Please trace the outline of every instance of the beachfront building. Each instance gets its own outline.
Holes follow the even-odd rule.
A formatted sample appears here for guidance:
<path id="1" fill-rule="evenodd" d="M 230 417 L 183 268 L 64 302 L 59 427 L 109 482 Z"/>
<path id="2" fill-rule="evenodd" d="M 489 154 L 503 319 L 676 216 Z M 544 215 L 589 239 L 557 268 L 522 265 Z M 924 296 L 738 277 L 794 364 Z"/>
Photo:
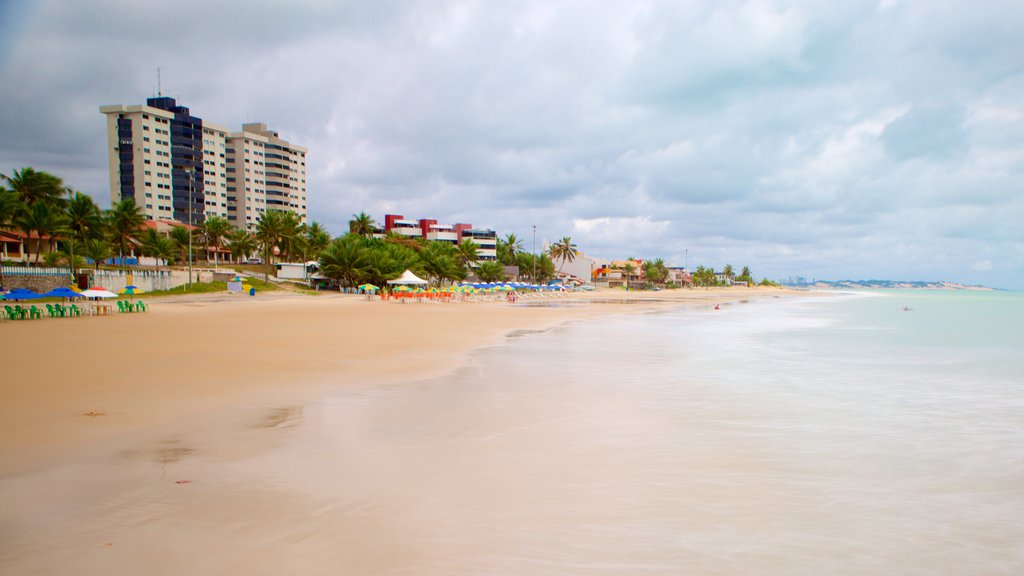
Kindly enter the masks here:
<path id="1" fill-rule="evenodd" d="M 116 203 L 127 198 L 133 200 L 150 220 L 171 219 L 183 222 L 202 222 L 206 215 L 227 216 L 228 209 L 225 148 L 227 130 L 192 115 L 187 107 L 178 105 L 175 99 L 167 97 L 148 98 L 146 105 L 123 105 L 101 106 L 100 111 L 107 116 L 108 148 L 111 202 Z"/>
<path id="2" fill-rule="evenodd" d="M 687 287 L 692 286 L 693 282 L 692 274 L 684 267 L 667 267 L 668 273 L 667 282 L 678 285 L 678 286 Z"/>
<path id="3" fill-rule="evenodd" d="M 238 228 L 253 231 L 266 210 L 290 211 L 296 213 L 304 224 L 307 220 L 306 155 L 307 149 L 282 140 L 277 132 L 270 130 L 262 123 L 243 124 L 242 132 L 232 133 L 227 140 L 229 209 L 228 220 Z"/>
<path id="4" fill-rule="evenodd" d="M 643 259 L 628 259 L 611 261 L 593 271 L 593 280 L 598 286 L 613 287 L 629 286 L 637 288 L 643 288 Z"/>
<path id="5" fill-rule="evenodd" d="M 170 97 L 148 98 L 145 105 L 112 105 L 99 107 L 107 119 L 110 195 L 113 204 L 131 198 L 150 220 L 173 220 L 184 223 L 202 223 L 207 215 L 227 218 L 235 227 L 252 230 L 266 209 L 293 210 L 306 222 L 306 149 L 286 142 L 263 124 L 244 124 L 241 132 L 231 133 L 224 127 L 204 121 Z"/>
<path id="6" fill-rule="evenodd" d="M 387 214 L 385 218 L 384 227 L 380 235 L 392 233 L 402 236 L 459 244 L 465 239 L 470 239 L 479 246 L 477 253 L 480 261 L 495 261 L 497 257 L 497 234 L 493 229 L 474 226 L 468 223 L 446 224 L 439 224 L 436 219 L 407 219 L 403 215 Z"/>
<path id="7" fill-rule="evenodd" d="M 595 279 L 595 271 L 599 269 L 607 267 L 609 261 L 588 256 L 582 252 L 578 252 L 572 261 L 561 258 L 553 258 L 552 261 L 558 276 L 564 279 L 582 282 L 593 282 Z M 548 254 L 550 247 L 550 243 L 546 242 L 543 245 L 543 251 Z"/>

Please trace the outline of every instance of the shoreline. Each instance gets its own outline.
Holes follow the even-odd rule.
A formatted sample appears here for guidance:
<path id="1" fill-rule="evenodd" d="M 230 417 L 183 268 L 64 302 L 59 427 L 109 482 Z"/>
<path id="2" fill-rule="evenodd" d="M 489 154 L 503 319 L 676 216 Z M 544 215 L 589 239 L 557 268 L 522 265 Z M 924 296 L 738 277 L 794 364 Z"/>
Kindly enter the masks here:
<path id="1" fill-rule="evenodd" d="M 474 350 L 502 344 L 518 334 L 547 330 L 567 323 L 607 315 L 778 297 L 807 297 L 807 293 L 765 287 L 645 292 L 602 290 L 533 301 L 448 304 L 382 302 L 358 296 L 325 292 L 315 296 L 285 292 L 266 293 L 253 299 L 226 295 L 167 296 L 151 301 L 151 312 L 107 318 L 51 319 L 2 326 L 9 360 L 0 396 L 0 478 L 17 475 L 101 453 L 145 438 L 252 417 L 275 407 L 303 405 L 356 382 L 390 384 L 441 377 L 465 366 Z"/>

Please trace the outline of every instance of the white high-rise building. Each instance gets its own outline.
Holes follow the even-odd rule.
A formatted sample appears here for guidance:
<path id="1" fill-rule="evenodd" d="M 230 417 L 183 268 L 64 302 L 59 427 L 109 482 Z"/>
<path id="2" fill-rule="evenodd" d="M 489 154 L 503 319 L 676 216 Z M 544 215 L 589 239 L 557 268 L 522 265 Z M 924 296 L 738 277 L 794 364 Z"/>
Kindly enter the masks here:
<path id="1" fill-rule="evenodd" d="M 200 223 L 208 216 L 216 215 L 227 218 L 235 227 L 252 230 L 266 209 L 296 212 L 304 223 L 307 219 L 306 190 L 306 148 L 287 143 L 263 124 L 244 124 L 241 132 L 231 133 L 225 128 L 192 116 L 188 108 L 177 104 L 173 97 L 148 98 L 146 105 L 114 105 L 101 107 L 100 111 L 107 116 L 111 200 L 114 204 L 124 199 L 133 199 L 148 219 Z"/>
<path id="2" fill-rule="evenodd" d="M 303 223 L 307 222 L 306 186 L 306 148 L 294 145 L 279 138 L 277 132 L 269 130 L 264 123 L 244 124 L 241 132 L 230 134 L 227 141 L 228 175 L 229 221 L 237 227 L 252 230 L 267 210 L 291 211 L 299 215 Z"/>

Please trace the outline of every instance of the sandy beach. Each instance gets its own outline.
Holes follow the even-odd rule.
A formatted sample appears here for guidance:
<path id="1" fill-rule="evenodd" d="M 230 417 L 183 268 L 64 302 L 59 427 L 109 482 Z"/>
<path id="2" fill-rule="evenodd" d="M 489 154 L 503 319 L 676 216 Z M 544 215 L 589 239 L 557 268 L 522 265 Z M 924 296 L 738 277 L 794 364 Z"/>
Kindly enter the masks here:
<path id="1" fill-rule="evenodd" d="M 524 330 L 544 330 L 562 323 L 605 314 L 636 312 L 664 306 L 703 305 L 792 294 L 781 289 L 729 289 L 640 292 L 606 290 L 533 301 L 450 304 L 387 303 L 358 296 L 324 293 L 314 296 L 285 292 L 265 293 L 256 298 L 209 295 L 153 299 L 150 312 L 103 318 L 58 319 L 0 324 L 7 360 L 0 389 L 0 476 L 23 472 L 133 438 L 199 422 L 219 420 L 238 411 L 257 411 L 274 405 L 299 405 L 346 383 L 387 383 L 437 377 L 462 365 L 472 350 L 500 343 L 507 334 Z"/>
<path id="2" fill-rule="evenodd" d="M 606 402 L 619 380 L 594 381 L 580 374 L 559 377 L 567 386 L 547 386 L 545 377 L 562 363 L 514 361 L 501 376 L 522 386 L 495 387 L 496 377 L 474 379 L 477 359 L 510 349 L 500 344 L 537 331 L 598 328 L 597 316 L 638 314 L 681 306 L 706 319 L 720 303 L 724 314 L 743 302 L 791 295 L 769 288 L 646 292 L 603 291 L 526 301 L 449 304 L 383 302 L 352 295 L 271 293 L 252 298 L 221 295 L 151 299 L 149 313 L 2 323 L 0 330 L 8 357 L 0 391 L 0 572 L 44 574 L 155 574 L 392 574 L 414 565 L 431 574 L 524 573 L 481 568 L 505 554 L 546 548 L 522 541 L 564 515 L 561 507 L 572 501 L 586 509 L 609 495 L 624 496 L 629 471 L 638 465 L 627 449 L 610 458 L 589 452 L 607 425 L 635 425 L 635 409 Z M 563 491 L 567 486 L 583 486 L 597 479 L 607 488 Z M 557 345 L 559 333 L 536 334 Z"/>

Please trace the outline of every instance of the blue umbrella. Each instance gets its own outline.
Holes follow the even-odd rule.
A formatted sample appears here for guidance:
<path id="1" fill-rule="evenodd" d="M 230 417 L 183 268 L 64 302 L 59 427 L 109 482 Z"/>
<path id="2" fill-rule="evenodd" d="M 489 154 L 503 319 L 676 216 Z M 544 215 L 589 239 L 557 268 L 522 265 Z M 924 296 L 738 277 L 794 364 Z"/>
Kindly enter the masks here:
<path id="1" fill-rule="evenodd" d="M 40 295 L 43 297 L 78 298 L 83 296 L 79 293 L 67 287 L 62 286 Z"/>
<path id="2" fill-rule="evenodd" d="M 21 288 L 15 288 L 3 297 L 7 300 L 22 300 L 37 299 L 42 297 L 42 295 L 27 289 Z"/>

